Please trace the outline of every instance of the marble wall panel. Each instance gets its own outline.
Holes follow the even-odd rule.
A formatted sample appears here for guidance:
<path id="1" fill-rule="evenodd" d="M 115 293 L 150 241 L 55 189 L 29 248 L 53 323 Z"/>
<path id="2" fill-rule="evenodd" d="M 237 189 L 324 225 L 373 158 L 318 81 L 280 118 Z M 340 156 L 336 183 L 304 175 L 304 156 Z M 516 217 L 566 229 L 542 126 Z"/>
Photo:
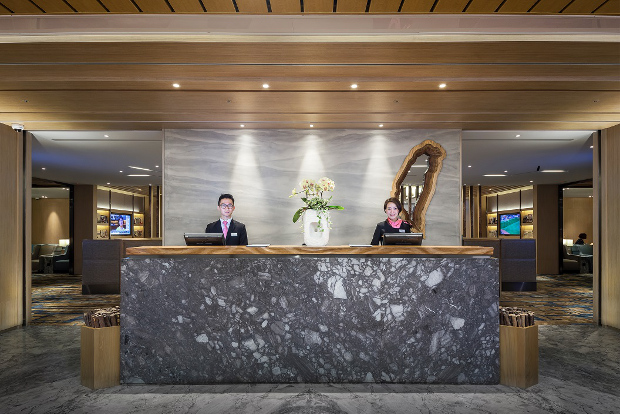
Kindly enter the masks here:
<path id="1" fill-rule="evenodd" d="M 192 384 L 219 383 L 352 382 L 493 384 L 499 382 L 498 269 L 497 258 L 334 257 L 286 256 L 224 258 L 205 255 L 201 256 L 149 257 L 135 256 L 123 260 L 121 303 L 121 380 L 125 383 Z"/>
<path id="2" fill-rule="evenodd" d="M 357 130 L 166 130 L 164 140 L 164 245 L 183 245 L 183 232 L 203 232 L 207 223 L 218 220 L 217 199 L 221 193 L 232 192 L 236 203 L 234 218 L 246 224 L 250 243 L 266 243 L 282 245 L 300 245 L 303 241 L 300 223 L 292 223 L 293 213 L 303 205 L 299 197 L 289 198 L 292 189 L 304 178 L 317 179 L 326 175 L 336 181 L 333 203 L 344 206 L 346 210 L 333 212 L 330 245 L 362 244 L 370 242 L 376 223 L 385 219 L 382 202 L 389 196 L 393 179 L 410 149 L 426 139 L 432 139 L 442 145 L 448 152 L 438 179 L 437 190 L 427 212 L 425 245 L 461 245 L 460 130 L 391 130 L 379 131 Z"/>

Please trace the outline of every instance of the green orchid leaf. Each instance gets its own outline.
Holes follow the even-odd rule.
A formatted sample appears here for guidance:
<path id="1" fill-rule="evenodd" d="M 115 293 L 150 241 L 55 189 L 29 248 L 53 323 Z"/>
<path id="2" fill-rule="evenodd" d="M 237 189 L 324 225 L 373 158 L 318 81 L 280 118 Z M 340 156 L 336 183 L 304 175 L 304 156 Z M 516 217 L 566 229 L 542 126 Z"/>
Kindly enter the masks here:
<path id="1" fill-rule="evenodd" d="M 327 206 L 328 209 L 340 210 L 344 210 L 344 207 L 342 206 Z"/>
<path id="2" fill-rule="evenodd" d="M 296 223 L 300 217 L 301 215 L 306 209 L 307 208 L 303 207 L 299 209 L 298 209 L 295 213 L 293 217 L 293 222 Z"/>

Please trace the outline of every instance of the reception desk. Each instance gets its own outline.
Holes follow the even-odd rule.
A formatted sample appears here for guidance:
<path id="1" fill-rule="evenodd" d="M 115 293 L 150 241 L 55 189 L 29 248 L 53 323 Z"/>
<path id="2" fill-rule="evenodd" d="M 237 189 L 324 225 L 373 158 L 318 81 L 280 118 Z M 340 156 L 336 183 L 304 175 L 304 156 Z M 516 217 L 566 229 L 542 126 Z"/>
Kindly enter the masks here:
<path id="1" fill-rule="evenodd" d="M 129 248 L 121 267 L 121 382 L 126 383 L 184 384 L 230 383 L 343 382 L 446 383 L 494 384 L 499 382 L 498 263 L 490 248 L 466 246 L 295 247 L 291 246 L 248 247 L 183 247 L 165 246 Z"/>

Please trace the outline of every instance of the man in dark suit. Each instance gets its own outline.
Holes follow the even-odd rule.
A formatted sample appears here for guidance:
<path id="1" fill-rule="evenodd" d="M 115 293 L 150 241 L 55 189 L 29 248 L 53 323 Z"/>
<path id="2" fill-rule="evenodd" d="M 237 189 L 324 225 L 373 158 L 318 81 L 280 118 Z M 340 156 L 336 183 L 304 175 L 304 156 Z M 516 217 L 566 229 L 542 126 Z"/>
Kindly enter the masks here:
<path id="1" fill-rule="evenodd" d="M 207 225 L 205 232 L 208 233 L 223 233 L 225 238 L 225 245 L 245 245 L 249 244 L 246 229 L 244 224 L 232 219 L 232 215 L 235 209 L 233 196 L 230 194 L 221 194 L 218 200 L 218 210 L 220 213 L 220 219 Z"/>

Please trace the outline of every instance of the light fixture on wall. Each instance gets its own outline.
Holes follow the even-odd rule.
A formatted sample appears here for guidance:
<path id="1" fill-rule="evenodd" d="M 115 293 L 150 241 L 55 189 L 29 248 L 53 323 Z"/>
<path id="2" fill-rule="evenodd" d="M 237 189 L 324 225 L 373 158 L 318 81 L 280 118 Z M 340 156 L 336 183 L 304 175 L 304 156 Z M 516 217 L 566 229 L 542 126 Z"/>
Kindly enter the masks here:
<path id="1" fill-rule="evenodd" d="M 381 128 L 385 125 L 382 124 L 377 125 Z"/>
<path id="2" fill-rule="evenodd" d="M 129 168 L 141 170 L 148 171 L 152 171 L 151 169 L 140 167 L 132 166 L 128 166 Z"/>
<path id="3" fill-rule="evenodd" d="M 59 243 L 58 244 L 63 247 L 65 247 L 69 245 L 70 243 L 70 239 L 59 239 Z"/>
<path id="4" fill-rule="evenodd" d="M 482 176 L 486 177 L 504 177 L 507 175 L 503 174 L 486 174 Z"/>
<path id="5" fill-rule="evenodd" d="M 271 86 L 269 84 L 265 83 L 263 85 L 262 83 L 262 87 L 265 89 L 267 89 Z"/>
<path id="6" fill-rule="evenodd" d="M 313 128 L 315 126 L 312 124 L 310 124 L 310 128 Z"/>
<path id="7" fill-rule="evenodd" d="M 351 88 L 353 89 L 357 89 L 358 87 L 358 85 L 354 83 L 352 85 L 351 83 Z"/>
<path id="8" fill-rule="evenodd" d="M 240 124 L 240 127 L 243 128 L 246 126 L 244 124 Z"/>
<path id="9" fill-rule="evenodd" d="M 176 83 L 174 83 L 171 85 L 175 88 L 179 88 L 180 86 L 180 84 Z"/>
<path id="10" fill-rule="evenodd" d="M 447 84 L 443 83 L 441 83 L 440 85 L 439 83 L 439 88 L 442 88 L 440 89 L 446 88 Z"/>

